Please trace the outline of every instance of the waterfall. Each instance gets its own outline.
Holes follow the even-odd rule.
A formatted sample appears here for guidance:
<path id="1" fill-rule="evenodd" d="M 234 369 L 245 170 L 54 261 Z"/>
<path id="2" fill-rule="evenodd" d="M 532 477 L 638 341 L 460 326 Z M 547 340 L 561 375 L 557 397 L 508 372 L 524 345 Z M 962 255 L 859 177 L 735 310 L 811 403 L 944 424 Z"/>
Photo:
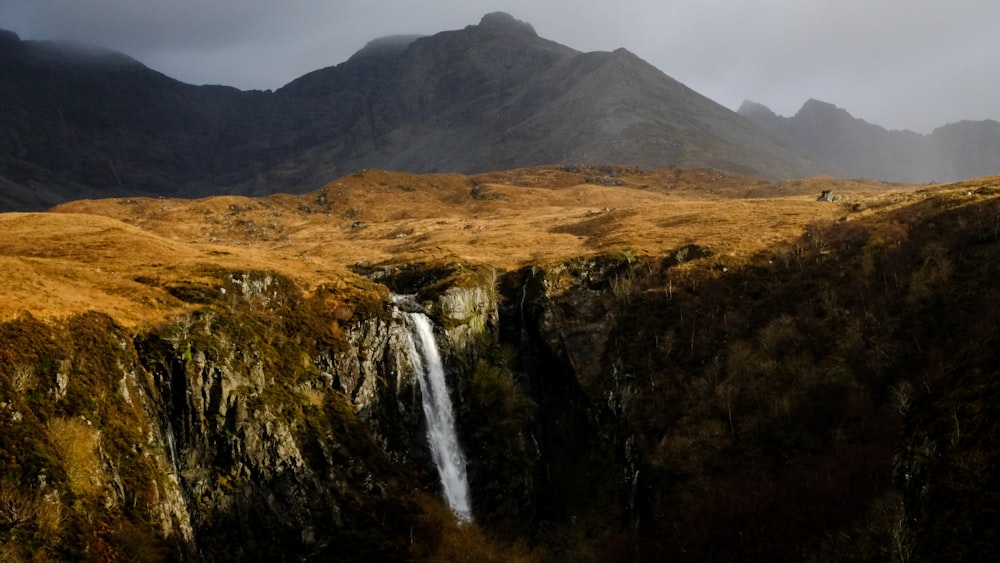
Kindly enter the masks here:
<path id="1" fill-rule="evenodd" d="M 410 358 L 418 377 L 418 383 L 422 397 L 422 405 L 426 420 L 428 441 L 448 504 L 461 523 L 472 519 L 469 497 L 465 458 L 458 443 L 452 408 L 441 360 L 434 337 L 432 323 L 427 316 L 419 312 L 404 312 L 404 316 L 408 330 L 407 337 Z"/>
<path id="2" fill-rule="evenodd" d="M 636 500 L 639 478 L 639 470 L 637 469 L 632 480 L 629 510 L 633 519 L 635 527 L 638 528 L 639 522 L 639 516 L 636 505 Z"/>
<path id="3" fill-rule="evenodd" d="M 165 439 L 167 447 L 167 452 L 169 460 L 174 470 L 175 474 L 180 475 L 178 454 L 177 452 L 174 435 L 171 424 L 168 422 L 164 425 L 165 429 Z"/>

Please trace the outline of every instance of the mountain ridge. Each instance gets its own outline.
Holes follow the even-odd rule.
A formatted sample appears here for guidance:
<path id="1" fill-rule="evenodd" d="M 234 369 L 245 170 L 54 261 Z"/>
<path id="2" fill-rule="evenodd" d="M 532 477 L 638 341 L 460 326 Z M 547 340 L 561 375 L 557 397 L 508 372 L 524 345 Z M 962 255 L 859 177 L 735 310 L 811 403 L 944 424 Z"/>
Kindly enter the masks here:
<path id="1" fill-rule="evenodd" d="M 877 178 L 889 181 L 910 182 L 946 182 L 986 176 L 1000 171 L 1000 124 L 993 120 L 963 121 L 938 127 L 928 135 L 906 130 L 889 130 L 853 116 L 845 109 L 817 99 L 808 99 L 796 114 L 790 117 L 779 116 L 764 105 L 748 100 L 741 105 L 737 112 L 819 160 L 855 176 Z"/>
<path id="2" fill-rule="evenodd" d="M 0 209 L 41 209 L 72 199 L 139 195 L 193 197 L 220 194 L 261 195 L 278 192 L 305 193 L 354 170 L 376 168 L 414 172 L 480 172 L 546 164 L 619 164 L 653 168 L 671 166 L 712 167 L 776 178 L 811 176 L 831 172 L 743 118 L 677 82 L 628 51 L 584 53 L 538 36 L 530 25 L 503 13 L 486 14 L 479 24 L 431 35 L 375 39 L 342 64 L 312 71 L 274 91 L 241 91 L 227 86 L 192 86 L 140 65 L 92 67 L 39 57 L 40 44 L 8 36 L 0 50 L 5 62 L 0 77 L 0 182 L 4 187 Z"/>

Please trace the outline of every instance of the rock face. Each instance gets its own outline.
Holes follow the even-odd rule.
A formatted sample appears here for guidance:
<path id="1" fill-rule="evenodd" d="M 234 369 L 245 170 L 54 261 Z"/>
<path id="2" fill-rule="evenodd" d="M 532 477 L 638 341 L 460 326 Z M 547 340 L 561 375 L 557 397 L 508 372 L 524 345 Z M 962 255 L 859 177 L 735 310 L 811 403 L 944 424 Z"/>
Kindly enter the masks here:
<path id="1" fill-rule="evenodd" d="M 801 148 L 815 159 L 827 163 L 840 174 L 853 177 L 863 177 L 902 182 L 949 182 L 1000 173 L 1000 123 L 990 120 L 975 122 L 965 121 L 940 127 L 927 136 L 909 131 L 888 131 L 881 127 L 853 117 L 845 110 L 819 100 L 808 100 L 795 116 L 785 118 L 777 115 L 763 105 L 747 101 L 737 110 L 740 114 L 789 143 Z"/>
<path id="2" fill-rule="evenodd" d="M 383 499 L 385 510 L 398 511 L 403 518 L 409 509 L 394 504 L 392 480 L 403 479 L 408 461 L 399 469 L 389 463 L 411 448 L 419 450 L 420 411 L 413 409 L 409 397 L 416 392 L 410 366 L 399 343 L 400 329 L 387 314 L 359 320 L 344 329 L 340 340 L 324 345 L 297 344 L 279 333 L 270 333 L 271 344 L 259 340 L 268 330 L 258 324 L 286 306 L 307 307 L 288 303 L 290 286 L 268 275 L 249 274 L 230 278 L 230 294 L 241 296 L 234 306 L 250 314 L 225 320 L 207 311 L 185 320 L 175 330 L 144 340 L 142 358 L 165 400 L 157 419 L 172 437 L 170 452 L 181 478 L 197 537 L 219 538 L 193 546 L 199 557 L 215 560 L 333 553 L 342 541 L 372 541 L 371 549 L 387 557 L 397 557 L 402 546 L 359 537 L 357 527 L 371 517 L 360 514 L 370 497 Z M 301 332 L 293 339 L 311 338 Z"/>
<path id="3" fill-rule="evenodd" d="M 2 326 L 4 349 L 18 354 L 23 392 L 3 402 L 4 470 L 15 479 L 42 479 L 33 484 L 3 482 L 0 493 L 16 502 L 40 503 L 54 486 L 68 487 L 68 499 L 53 502 L 51 510 L 63 512 L 62 502 L 75 503 L 79 530 L 98 529 L 86 512 L 97 510 L 108 531 L 94 532 L 100 545 L 82 546 L 84 557 L 125 557 L 132 560 L 178 560 L 287 559 L 367 556 L 382 560 L 405 559 L 414 530 L 407 529 L 419 512 L 413 491 L 427 488 L 433 496 L 437 482 L 427 449 L 418 388 L 403 337 L 405 329 L 387 301 L 347 322 L 327 318 L 317 302 L 306 302 L 289 281 L 267 273 L 245 272 L 222 277 L 219 288 L 205 288 L 216 300 L 162 329 L 135 338 L 97 314 L 74 319 L 62 330 L 29 319 Z M 452 380 L 458 382 L 467 372 L 478 341 L 496 328 L 496 302 L 482 288 L 449 289 L 436 306 L 452 319 L 449 329 L 438 334 Z M 34 512 L 22 523 L 35 533 L 19 532 L 22 520 L 13 521 L 27 552 L 47 552 L 61 559 L 80 559 L 71 533 L 61 542 L 54 535 L 47 537 Z M 61 462 L 15 463 L 25 445 L 46 452 L 80 474 L 64 478 Z M 71 441 L 45 441 L 46 426 L 74 436 Z M 116 390 L 114 397 L 90 394 L 97 389 Z M 80 451 L 84 443 L 96 443 L 96 449 Z M 20 552 L 3 550 L 5 560 Z"/>
<path id="4" fill-rule="evenodd" d="M 635 394 L 624 373 L 616 372 L 614 344 L 609 339 L 618 321 L 614 283 L 631 268 L 629 260 L 614 255 L 595 258 L 582 258 L 548 268 L 528 268 L 511 275 L 503 281 L 506 309 L 502 311 L 500 339 L 518 351 L 516 364 L 525 377 L 532 400 L 538 404 L 530 434 L 538 457 L 538 473 L 535 478 L 534 512 L 542 524 L 573 520 L 583 533 L 592 534 L 603 526 L 615 527 L 635 519 L 637 506 L 630 502 L 639 462 L 623 405 Z M 552 475 L 575 475 L 571 478 L 556 478 Z M 585 474 L 573 468 L 587 467 Z"/>
<path id="5" fill-rule="evenodd" d="M 403 323 L 384 294 L 349 319 L 332 317 L 327 294 L 305 298 L 290 281 L 266 272 L 235 272 L 220 276 L 218 286 L 188 291 L 199 307 L 171 323 L 135 336 L 98 314 L 71 319 L 65 328 L 25 319 L 2 325 L 4 457 L 5 475 L 23 476 L 14 484 L 4 479 L 0 494 L 38 504 L 55 487 L 67 487 L 68 497 L 54 502 L 52 510 L 73 510 L 73 528 L 99 539 L 79 551 L 74 533 L 48 534 L 34 519 L 12 521 L 25 549 L 65 559 L 116 557 L 145 560 L 194 560 L 341 558 L 409 559 L 414 545 L 434 545 L 437 531 L 419 527 L 439 487 L 427 447 L 418 387 L 404 342 Z M 456 405 L 462 440 L 467 442 L 475 520 L 518 535 L 541 521 L 562 522 L 591 501 L 579 496 L 579 487 L 550 477 L 583 460 L 607 472 L 618 463 L 588 437 L 596 427 L 586 394 L 562 392 L 577 384 L 567 358 L 578 358 L 586 339 L 563 345 L 553 324 L 541 329 L 537 319 L 552 317 L 542 278 L 524 278 L 532 288 L 526 316 L 507 317 L 499 308 L 501 280 L 490 271 L 452 286 L 435 283 L 410 303 L 435 319 L 437 338 Z M 523 363 L 524 376 L 506 362 L 500 331 L 524 335 L 517 344 L 547 357 L 543 364 Z M 72 442 L 47 441 L 45 428 L 58 428 L 79 433 Z M 48 453 L 19 464 L 24 446 Z M 617 505 L 617 480 L 601 489 Z M 17 383 L 8 386 L 10 365 L 17 365 Z M 83 467 L 79 476 L 63 474 L 64 467 Z M 113 396 L 91 393 L 95 389 L 117 390 Z M 96 443 L 95 449 L 78 452 L 81 443 Z M 535 408 L 553 411 L 536 419 Z"/>
<path id="6" fill-rule="evenodd" d="M 481 29 L 489 31 L 521 33 L 531 36 L 537 36 L 537 34 L 532 26 L 528 23 L 517 19 L 509 14 L 502 12 L 494 12 L 485 15 L 481 20 L 478 27 Z"/>
<path id="7" fill-rule="evenodd" d="M 781 144 L 747 120 L 697 94 L 623 49 L 610 53 L 582 53 L 539 37 L 530 25 L 503 13 L 492 13 L 476 25 L 427 37 L 399 36 L 374 40 L 344 63 L 306 74 L 274 92 L 244 92 L 220 86 L 191 86 L 166 77 L 125 56 L 56 43 L 24 41 L 6 32 L 0 47 L 0 210 L 39 209 L 73 199 L 134 195 L 197 197 L 221 193 L 260 194 L 309 191 L 359 168 L 377 168 L 417 172 L 475 172 L 554 163 L 614 163 L 648 167 L 705 166 L 776 177 L 817 175 L 826 169 Z"/>

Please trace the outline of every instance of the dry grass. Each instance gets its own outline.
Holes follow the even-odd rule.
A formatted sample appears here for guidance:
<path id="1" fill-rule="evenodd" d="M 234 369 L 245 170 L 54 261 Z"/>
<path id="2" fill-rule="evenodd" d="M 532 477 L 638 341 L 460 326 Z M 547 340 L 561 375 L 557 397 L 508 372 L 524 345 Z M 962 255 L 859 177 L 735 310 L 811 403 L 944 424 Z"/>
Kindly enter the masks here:
<path id="1" fill-rule="evenodd" d="M 99 491 L 103 480 L 97 450 L 100 434 L 92 425 L 78 418 L 56 418 L 48 422 L 48 437 L 63 463 L 71 490 L 77 495 L 90 495 Z"/>
<path id="2" fill-rule="evenodd" d="M 818 178 L 777 183 L 713 170 L 645 170 L 587 167 L 573 169 L 546 167 L 478 175 L 417 175 L 367 170 L 336 180 L 317 192 L 298 196 L 277 195 L 256 199 L 230 196 L 193 200 L 155 199 L 119 199 L 72 202 L 47 213 L 0 215 L 0 269 L 0 322 L 27 310 L 37 317 L 59 317 L 91 309 L 103 311 L 130 327 L 181 313 L 188 306 L 170 295 L 162 287 L 180 281 L 202 281 L 213 268 L 277 270 L 309 288 L 349 277 L 355 263 L 471 261 L 507 269 L 533 263 L 543 264 L 581 255 L 630 248 L 637 253 L 664 254 L 692 242 L 739 261 L 770 244 L 799 236 L 808 223 L 871 215 L 943 191 L 973 190 L 998 180 L 925 189 L 871 181 Z M 815 197 L 826 188 L 843 197 L 837 203 L 818 203 Z"/>
<path id="3" fill-rule="evenodd" d="M 57 491 L 50 488 L 41 490 L 15 486 L 0 478 L 0 527 L 6 534 L 7 541 L 0 541 L 0 561 L 8 562 L 31 561 L 56 561 L 45 549 L 38 549 L 38 544 L 51 543 L 58 537 L 64 521 L 62 505 Z"/>
<path id="4" fill-rule="evenodd" d="M 308 403 L 318 408 L 324 408 L 325 397 L 322 391 L 312 388 L 307 388 L 302 391 L 303 396 Z"/>

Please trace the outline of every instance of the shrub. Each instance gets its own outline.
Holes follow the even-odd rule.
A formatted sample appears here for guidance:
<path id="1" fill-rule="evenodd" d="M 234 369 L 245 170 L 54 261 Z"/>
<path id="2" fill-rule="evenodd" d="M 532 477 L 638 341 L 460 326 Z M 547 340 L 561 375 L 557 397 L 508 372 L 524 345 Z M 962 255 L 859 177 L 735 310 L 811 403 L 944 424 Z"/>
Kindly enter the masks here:
<path id="1" fill-rule="evenodd" d="M 97 451 L 101 433 L 89 423 L 79 418 L 56 418 L 48 422 L 48 438 L 65 468 L 71 491 L 78 495 L 90 496 L 95 494 L 103 487 L 103 478 Z"/>

